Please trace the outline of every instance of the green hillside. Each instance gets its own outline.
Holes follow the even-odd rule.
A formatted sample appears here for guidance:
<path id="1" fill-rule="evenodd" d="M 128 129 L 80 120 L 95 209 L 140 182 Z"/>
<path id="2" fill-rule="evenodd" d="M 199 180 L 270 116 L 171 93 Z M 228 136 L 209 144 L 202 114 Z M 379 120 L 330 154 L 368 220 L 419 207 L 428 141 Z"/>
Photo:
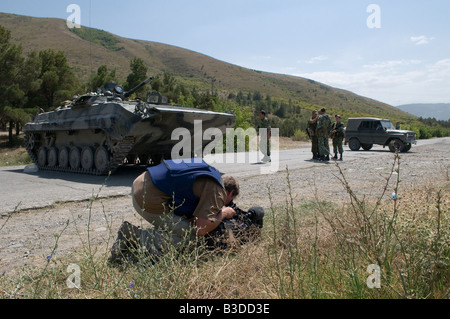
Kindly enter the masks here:
<path id="1" fill-rule="evenodd" d="M 67 28 L 65 20 L 49 18 L 38 18 L 0 13 L 0 25 L 11 31 L 12 41 L 22 45 L 24 51 L 50 49 L 64 51 L 68 61 L 81 81 L 87 81 L 100 65 L 107 65 L 109 70 L 116 69 L 117 77 L 123 82 L 129 72 L 130 60 L 135 57 L 142 59 L 148 68 L 150 75 L 157 75 L 166 72 L 188 88 L 196 87 L 205 90 L 211 90 L 212 79 L 215 79 L 214 88 L 220 96 L 226 97 L 231 93 L 237 94 L 240 90 L 245 94 L 258 92 L 273 99 L 278 99 L 286 102 L 291 101 L 302 108 L 303 112 L 321 107 L 329 108 L 330 113 L 339 112 L 346 116 L 375 116 L 405 121 L 413 120 L 414 116 L 389 105 L 307 79 L 292 76 L 252 70 L 218 60 L 202 54 L 185 49 L 160 43 L 123 38 L 104 31 L 82 27 L 74 32 Z"/>

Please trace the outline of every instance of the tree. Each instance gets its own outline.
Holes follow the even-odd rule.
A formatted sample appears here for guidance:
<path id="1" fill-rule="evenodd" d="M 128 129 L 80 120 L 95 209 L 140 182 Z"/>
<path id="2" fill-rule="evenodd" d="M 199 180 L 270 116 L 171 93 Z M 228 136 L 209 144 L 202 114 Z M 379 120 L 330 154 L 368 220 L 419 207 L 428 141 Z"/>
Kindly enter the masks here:
<path id="1" fill-rule="evenodd" d="M 101 65 L 98 69 L 96 74 L 92 76 L 88 84 L 88 90 L 95 92 L 99 88 L 103 88 L 104 84 L 111 81 L 117 82 L 116 75 L 116 71 L 115 69 L 111 70 L 108 74 L 108 69 L 106 65 Z"/>
<path id="2" fill-rule="evenodd" d="M 68 64 L 63 51 L 55 51 L 51 49 L 49 49 L 39 52 L 39 56 L 41 63 L 41 71 L 40 75 L 41 83 L 40 92 L 47 109 L 51 109 L 55 106 L 56 102 L 61 102 L 65 100 L 70 99 L 79 87 L 79 83 L 72 69 Z"/>
<path id="3" fill-rule="evenodd" d="M 29 52 L 26 58 L 22 57 L 22 47 L 10 43 L 10 31 L 0 26 L 0 121 L 9 123 L 9 139 L 12 140 L 12 130 L 15 125 L 17 135 L 22 125 L 29 121 L 38 106 L 48 109 L 50 109 L 57 103 L 72 97 L 74 92 L 78 89 L 79 83 L 72 70 L 68 65 L 66 57 L 62 51 L 45 50 L 38 53 L 34 51 Z M 30 109 L 32 107 L 36 108 L 34 110 Z"/>
<path id="4" fill-rule="evenodd" d="M 128 91 L 135 87 L 142 82 L 147 79 L 147 70 L 148 70 L 143 60 L 135 57 L 130 62 L 130 67 L 131 73 L 127 76 L 126 83 L 124 84 L 124 88 L 127 92 Z M 142 98 L 144 97 L 142 93 L 143 92 L 143 88 L 141 88 L 135 93 L 138 97 Z"/>
<path id="5" fill-rule="evenodd" d="M 19 75 L 19 81 L 20 85 L 26 96 L 26 99 L 24 107 L 29 108 L 35 107 L 40 104 L 39 101 L 39 91 L 41 87 L 42 81 L 40 78 L 41 68 L 41 62 L 37 52 L 35 51 L 30 51 L 22 65 L 21 71 Z"/>
<path id="6" fill-rule="evenodd" d="M 19 76 L 23 61 L 21 47 L 10 43 L 10 31 L 0 26 L 0 119 L 4 122 L 9 122 L 9 141 L 12 142 L 12 130 L 18 118 L 13 110 L 14 107 L 22 107 L 25 100 L 25 94 L 19 85 Z"/>

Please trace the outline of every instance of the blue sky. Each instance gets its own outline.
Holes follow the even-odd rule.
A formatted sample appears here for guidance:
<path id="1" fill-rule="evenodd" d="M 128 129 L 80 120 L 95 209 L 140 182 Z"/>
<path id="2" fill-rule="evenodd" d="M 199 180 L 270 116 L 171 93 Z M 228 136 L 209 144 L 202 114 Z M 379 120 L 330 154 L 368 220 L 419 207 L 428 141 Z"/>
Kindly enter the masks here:
<path id="1" fill-rule="evenodd" d="M 294 0 L 226 0 L 167 0 L 163 1 L 121 0 L 100 1 L 96 0 L 17 0 L 0 3 L 0 12 L 4 12 L 41 17 L 54 17 L 66 19 L 72 14 L 66 8 L 71 4 L 77 4 L 80 8 L 81 25 L 101 29 L 125 37 L 166 43 L 199 52 L 221 60 L 248 68 L 270 72 L 295 75 L 312 79 L 393 105 L 412 103 L 450 103 L 450 0 L 318 0 L 314 1 Z"/>

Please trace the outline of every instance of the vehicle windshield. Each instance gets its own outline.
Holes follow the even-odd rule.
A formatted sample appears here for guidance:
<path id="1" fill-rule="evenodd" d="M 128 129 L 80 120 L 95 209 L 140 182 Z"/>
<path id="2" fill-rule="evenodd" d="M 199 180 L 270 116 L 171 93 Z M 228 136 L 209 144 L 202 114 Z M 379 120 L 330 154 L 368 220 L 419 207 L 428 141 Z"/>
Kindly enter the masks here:
<path id="1" fill-rule="evenodd" d="M 390 120 L 381 120 L 381 123 L 384 129 L 389 130 L 395 130 L 395 128 L 393 124 Z"/>

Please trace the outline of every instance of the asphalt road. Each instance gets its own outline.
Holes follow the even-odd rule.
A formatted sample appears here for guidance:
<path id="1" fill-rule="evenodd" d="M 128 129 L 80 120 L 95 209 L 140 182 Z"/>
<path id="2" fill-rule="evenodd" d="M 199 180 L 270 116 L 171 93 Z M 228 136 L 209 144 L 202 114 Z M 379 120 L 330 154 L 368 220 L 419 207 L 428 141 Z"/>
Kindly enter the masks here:
<path id="1" fill-rule="evenodd" d="M 146 168 L 142 167 L 121 166 L 112 176 L 95 176 L 46 171 L 28 172 L 24 166 L 0 167 L 0 215 L 5 215 L 17 210 L 46 207 L 55 203 L 85 200 L 94 196 L 107 197 L 125 195 L 130 194 L 132 181 Z M 220 156 L 206 156 L 204 160 L 227 175 L 232 175 L 238 178 L 253 176 L 261 174 L 273 174 L 279 171 L 284 171 L 288 166 L 290 170 L 318 166 L 327 164 L 311 161 L 310 148 L 307 144 L 304 148 L 285 150 L 281 150 L 272 154 L 272 162 L 268 163 L 259 162 L 255 153 L 235 154 L 233 158 Z M 376 156 L 381 152 L 389 152 L 385 149 L 380 146 L 376 146 L 370 151 L 364 151 L 352 152 L 344 145 L 344 161 L 355 161 L 369 157 Z M 417 146 L 420 152 L 420 145 L 439 143 L 449 145 L 450 138 L 421 140 L 409 151 L 414 153 Z"/>

